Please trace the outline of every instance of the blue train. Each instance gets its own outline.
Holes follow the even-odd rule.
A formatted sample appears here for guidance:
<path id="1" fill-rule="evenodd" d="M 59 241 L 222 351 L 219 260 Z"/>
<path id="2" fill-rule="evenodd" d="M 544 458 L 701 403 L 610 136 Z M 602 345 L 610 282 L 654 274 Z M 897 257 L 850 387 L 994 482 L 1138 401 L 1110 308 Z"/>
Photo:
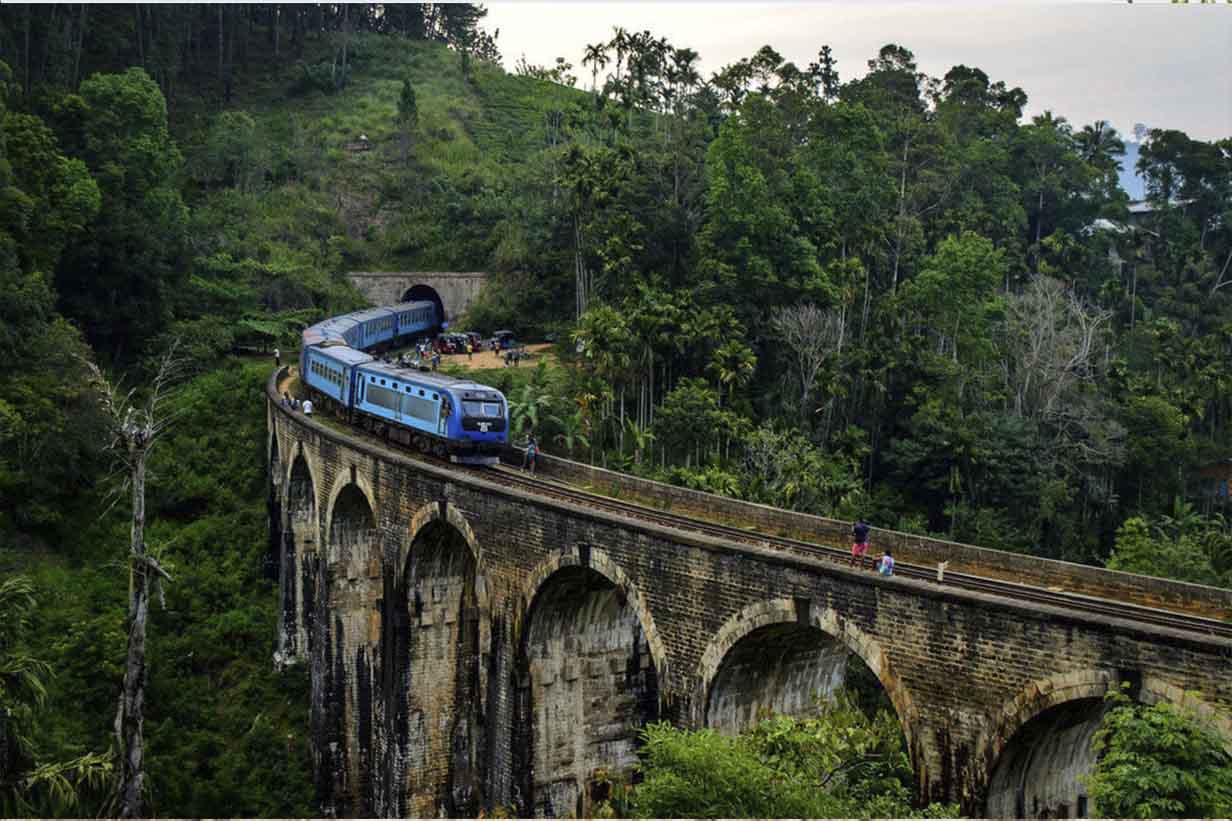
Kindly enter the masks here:
<path id="1" fill-rule="evenodd" d="M 427 453 L 467 464 L 496 464 L 507 439 L 507 402 L 497 389 L 419 368 L 407 368 L 381 361 L 372 355 L 431 333 L 439 324 L 434 302 L 418 301 L 359 311 L 325 320 L 303 331 L 300 364 L 300 379 L 321 412 L 330 411 L 367 430 Z"/>

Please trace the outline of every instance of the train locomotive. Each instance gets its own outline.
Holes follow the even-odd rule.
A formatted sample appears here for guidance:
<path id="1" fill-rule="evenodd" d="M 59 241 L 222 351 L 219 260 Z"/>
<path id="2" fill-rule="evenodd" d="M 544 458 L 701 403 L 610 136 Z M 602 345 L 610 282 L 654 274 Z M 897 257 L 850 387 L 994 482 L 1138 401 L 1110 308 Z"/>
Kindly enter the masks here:
<path id="1" fill-rule="evenodd" d="M 408 368 L 382 361 L 373 355 L 431 333 L 440 323 L 434 302 L 418 301 L 359 311 L 325 320 L 302 331 L 300 378 L 320 411 L 329 411 L 362 428 L 421 451 L 466 464 L 495 465 L 507 440 L 507 402 L 501 392 L 491 387 L 418 368 Z"/>

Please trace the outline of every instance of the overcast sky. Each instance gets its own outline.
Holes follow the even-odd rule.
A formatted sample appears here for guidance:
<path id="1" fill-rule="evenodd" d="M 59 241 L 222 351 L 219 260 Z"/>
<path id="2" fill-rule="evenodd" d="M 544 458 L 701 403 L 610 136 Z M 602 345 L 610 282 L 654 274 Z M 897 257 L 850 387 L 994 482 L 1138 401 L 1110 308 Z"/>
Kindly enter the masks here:
<path id="1" fill-rule="evenodd" d="M 733 2 L 505 2 L 487 2 L 486 31 L 499 30 L 498 46 L 509 71 L 523 54 L 531 64 L 551 65 L 559 55 L 574 63 L 579 86 L 590 88 L 591 70 L 580 65 L 584 45 L 610 39 L 613 26 L 665 36 L 674 47 L 690 47 L 699 52 L 704 76 L 769 44 L 803 69 L 825 43 L 832 46 L 843 82 L 866 73 L 868 60 L 887 42 L 911 48 L 922 71 L 939 78 L 955 64 L 982 68 L 994 80 L 1021 87 L 1029 97 L 1028 116 L 1049 109 L 1079 126 L 1104 118 L 1129 137 L 1135 123 L 1179 129 L 1193 137 L 1209 140 L 1232 136 L 1232 5 L 1179 5 L 1137 2 L 1131 5 L 1110 1 L 1033 3 L 986 0 L 982 3 L 937 0 L 909 3 L 887 1 L 763 3 Z"/>

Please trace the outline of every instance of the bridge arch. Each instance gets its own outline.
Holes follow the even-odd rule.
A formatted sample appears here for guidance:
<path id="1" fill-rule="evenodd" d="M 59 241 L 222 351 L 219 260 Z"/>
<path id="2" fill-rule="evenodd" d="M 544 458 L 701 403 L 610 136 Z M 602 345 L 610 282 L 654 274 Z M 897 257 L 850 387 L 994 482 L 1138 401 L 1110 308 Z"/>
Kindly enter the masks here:
<path id="1" fill-rule="evenodd" d="M 1000 710 L 976 743 L 976 761 L 982 762 L 986 776 L 984 806 L 971 808 L 974 812 L 995 816 L 1037 817 L 1059 813 L 1087 815 L 1085 788 L 1080 779 L 1091 771 L 1097 760 L 1091 744 L 1107 710 L 1105 695 L 1121 685 L 1124 675 L 1113 668 L 1075 670 L 1032 681 Z M 1144 704 L 1170 703 L 1193 712 L 1221 736 L 1226 750 L 1232 755 L 1232 722 L 1196 696 L 1154 676 L 1143 676 L 1137 689 L 1137 699 Z"/>
<path id="2" fill-rule="evenodd" d="M 661 678 L 667 676 L 668 660 L 661 636 L 652 615 L 632 581 L 620 566 L 603 550 L 589 546 L 578 545 L 554 552 L 541 562 L 527 575 L 520 588 L 521 611 L 525 617 L 529 615 L 536 598 L 547 579 L 563 568 L 579 566 L 589 568 L 603 576 L 622 592 L 637 615 L 656 669 Z"/>
<path id="3" fill-rule="evenodd" d="M 438 291 L 431 286 L 422 283 L 413 285 L 403 292 L 400 302 L 419 301 L 430 301 L 434 303 L 437 313 L 438 322 L 445 320 L 454 314 L 446 314 L 446 307 Z"/>
<path id="4" fill-rule="evenodd" d="M 584 544 L 554 553 L 536 567 L 521 587 L 519 634 L 515 645 L 517 684 L 513 743 L 526 804 L 521 810 L 525 815 L 589 817 L 595 802 L 606 798 L 610 778 L 595 778 L 600 771 L 616 775 L 636 765 L 639 728 L 659 718 L 662 647 L 650 614 L 631 580 L 608 554 Z"/>
<path id="5" fill-rule="evenodd" d="M 487 587 L 481 574 L 479 542 L 460 510 L 436 500 L 418 508 L 397 541 L 393 567 L 385 573 L 379 658 L 384 682 L 382 691 L 385 746 L 377 752 L 381 781 L 374 804 L 378 815 L 397 817 L 475 817 L 485 799 L 481 766 L 489 671 L 481 661 L 489 646 Z"/>
<path id="6" fill-rule="evenodd" d="M 320 510 L 319 497 L 320 485 L 316 478 L 322 474 L 316 462 L 316 456 L 311 449 L 305 447 L 303 442 L 295 440 L 289 449 L 289 457 L 280 463 L 281 472 L 278 477 L 279 489 L 285 505 L 288 499 L 294 466 L 298 460 L 302 460 L 313 490 L 313 501 L 314 509 Z"/>
<path id="7" fill-rule="evenodd" d="M 697 674 L 697 688 L 693 700 L 695 726 L 704 726 L 707 722 L 712 692 L 729 653 L 743 640 L 756 632 L 779 626 L 793 625 L 815 629 L 825 636 L 836 641 L 847 651 L 858 657 L 880 682 L 895 710 L 913 758 L 916 750 L 915 711 L 910 695 L 894 671 L 884 650 L 877 641 L 851 622 L 843 619 L 831 608 L 819 610 L 802 600 L 780 598 L 751 604 L 729 618 L 708 645 L 699 662 Z"/>
<path id="8" fill-rule="evenodd" d="M 1106 668 L 1081 670 L 1037 679 L 1026 686 L 996 714 L 976 745 L 976 760 L 985 762 L 990 772 L 1015 734 L 1028 723 L 1051 709 L 1070 702 L 1095 699 L 1102 700 L 1109 691 L 1119 686 L 1122 678 L 1118 671 Z M 1227 750 L 1232 754 L 1232 718 L 1223 715 L 1194 695 L 1156 677 L 1143 676 L 1138 697 L 1146 705 L 1167 702 L 1190 710 L 1219 732 Z"/>
<path id="9" fill-rule="evenodd" d="M 435 523 L 442 523 L 451 526 L 465 542 L 476 570 L 478 604 L 485 613 L 488 609 L 488 593 L 486 584 L 482 580 L 482 552 L 480 543 L 464 514 L 455 506 L 433 501 L 418 508 L 412 516 L 405 531 L 405 537 L 398 541 L 395 572 L 405 574 L 413 545 L 427 527 Z"/>

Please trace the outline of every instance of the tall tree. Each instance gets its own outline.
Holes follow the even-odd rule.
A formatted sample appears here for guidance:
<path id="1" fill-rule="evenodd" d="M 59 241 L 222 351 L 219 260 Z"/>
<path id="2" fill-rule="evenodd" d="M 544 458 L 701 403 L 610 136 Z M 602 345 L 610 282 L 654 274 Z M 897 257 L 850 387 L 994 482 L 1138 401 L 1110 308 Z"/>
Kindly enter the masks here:
<path id="1" fill-rule="evenodd" d="M 134 403 L 132 391 L 124 395 L 91 363 L 93 385 L 109 425 L 112 438 L 110 448 L 125 472 L 122 489 L 129 489 L 132 507 L 128 561 L 130 582 L 127 624 L 128 641 L 123 683 L 115 723 L 115 733 L 120 764 L 116 801 L 117 817 L 136 818 L 148 816 L 144 731 L 145 695 L 148 672 L 146 653 L 147 622 L 152 593 L 161 593 L 161 583 L 172 579 L 145 543 L 145 516 L 146 466 L 150 452 L 175 419 L 167 404 L 179 365 L 173 346 L 162 358 L 144 404 Z"/>
<path id="2" fill-rule="evenodd" d="M 142 69 L 133 68 L 122 74 L 92 76 L 82 84 L 79 127 L 84 139 L 80 154 L 97 180 L 103 198 L 99 217 L 83 241 L 70 248 L 58 268 L 56 282 L 64 312 L 81 323 L 88 339 L 101 351 L 121 359 L 141 354 L 144 343 L 169 320 L 173 293 L 185 276 L 184 236 L 187 213 L 178 190 L 182 158 L 168 131 L 165 99 L 158 87 Z"/>

